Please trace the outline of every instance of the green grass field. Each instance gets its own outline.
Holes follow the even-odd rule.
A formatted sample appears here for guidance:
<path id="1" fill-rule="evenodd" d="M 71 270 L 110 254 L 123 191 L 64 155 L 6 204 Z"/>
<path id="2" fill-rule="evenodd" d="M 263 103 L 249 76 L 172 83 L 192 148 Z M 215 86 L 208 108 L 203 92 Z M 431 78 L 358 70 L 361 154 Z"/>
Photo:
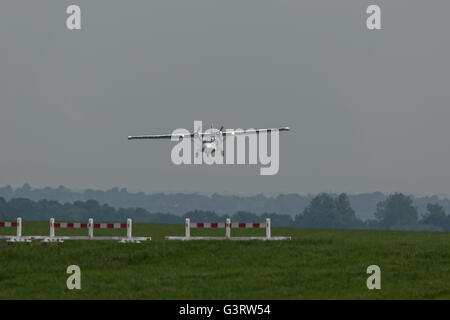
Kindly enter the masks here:
<path id="1" fill-rule="evenodd" d="M 371 231 L 310 230 L 283 228 L 273 228 L 272 235 L 292 235 L 293 241 L 194 241 L 184 242 L 163 240 L 165 235 L 184 235 L 184 225 L 163 225 L 135 224 L 132 231 L 135 236 L 152 236 L 154 241 L 138 244 L 120 244 L 115 241 L 67 241 L 62 244 L 43 246 L 37 240 L 30 245 L 24 244 L 7 245 L 5 240 L 0 241 L 0 299 L 450 299 L 450 233 Z M 366 267 L 374 264 L 381 267 L 381 290 L 368 290 L 366 286 Z M 66 268 L 74 264 L 81 268 L 81 290 L 68 290 L 66 286 Z M 48 235 L 48 222 L 23 222 L 24 235 Z M 264 235 L 264 230 L 233 230 L 231 235 Z M 125 230 L 96 230 L 95 235 L 125 235 Z M 223 235 L 225 230 L 193 230 L 192 235 L 208 234 Z M 87 230 L 57 230 L 58 235 L 74 234 L 85 235 Z M 0 234 L 14 233 L 15 229 L 0 228 Z"/>

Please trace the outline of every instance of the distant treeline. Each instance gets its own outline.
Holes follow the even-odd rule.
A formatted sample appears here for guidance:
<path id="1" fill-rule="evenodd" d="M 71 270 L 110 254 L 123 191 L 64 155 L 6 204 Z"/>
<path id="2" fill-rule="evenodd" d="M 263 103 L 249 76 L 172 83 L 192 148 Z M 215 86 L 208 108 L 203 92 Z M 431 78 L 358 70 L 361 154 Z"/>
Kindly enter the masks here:
<path id="1" fill-rule="evenodd" d="M 99 222 L 121 222 L 130 217 L 136 222 L 179 224 L 183 224 L 186 217 L 198 222 L 212 222 L 223 221 L 228 217 L 237 222 L 263 222 L 266 218 L 270 218 L 274 227 L 282 226 L 304 228 L 347 229 L 374 229 L 409 230 L 450 231 L 450 215 L 447 215 L 441 205 L 434 203 L 427 204 L 427 212 L 420 216 L 410 197 L 399 193 L 392 194 L 376 205 L 375 219 L 363 221 L 357 217 L 346 194 L 335 195 L 323 193 L 312 198 L 309 204 L 299 213 L 293 217 L 287 214 L 271 213 L 256 214 L 251 212 L 239 211 L 231 215 L 219 215 L 213 211 L 188 211 L 181 216 L 168 213 L 151 213 L 142 208 L 115 208 L 106 204 L 101 204 L 95 200 L 69 202 L 64 204 L 53 200 L 45 200 L 35 201 L 23 198 L 15 198 L 8 201 L 0 197 L 0 221 L 12 220 L 20 216 L 26 221 L 42 221 L 54 217 L 57 221 L 76 222 L 87 221 L 90 217 Z"/>
<path id="2" fill-rule="evenodd" d="M 194 193 L 179 193 L 165 194 L 161 193 L 149 194 L 141 192 L 133 193 L 124 188 L 113 188 L 109 190 L 96 190 L 88 189 L 80 192 L 71 190 L 63 186 L 56 188 L 34 188 L 26 184 L 21 187 L 15 189 L 10 186 L 0 187 L 0 196 L 7 200 L 18 198 L 24 198 L 36 201 L 43 200 L 53 200 L 63 203 L 79 201 L 95 200 L 102 205 L 107 204 L 115 208 L 142 208 L 150 212 L 162 212 L 182 216 L 185 212 L 198 210 L 215 212 L 219 215 L 229 215 L 241 211 L 254 213 L 260 215 L 266 212 L 275 212 L 291 216 L 292 220 L 309 205 L 315 195 L 281 194 L 273 197 L 262 195 L 244 196 L 217 194 L 205 195 Z M 348 196 L 350 203 L 355 212 L 357 217 L 363 220 L 375 219 L 376 207 L 378 203 L 387 199 L 387 195 L 380 192 L 375 192 Z M 450 200 L 440 198 L 436 196 L 422 197 L 410 196 L 420 216 L 427 213 L 427 203 L 435 203 L 441 205 L 445 211 L 450 213 Z"/>

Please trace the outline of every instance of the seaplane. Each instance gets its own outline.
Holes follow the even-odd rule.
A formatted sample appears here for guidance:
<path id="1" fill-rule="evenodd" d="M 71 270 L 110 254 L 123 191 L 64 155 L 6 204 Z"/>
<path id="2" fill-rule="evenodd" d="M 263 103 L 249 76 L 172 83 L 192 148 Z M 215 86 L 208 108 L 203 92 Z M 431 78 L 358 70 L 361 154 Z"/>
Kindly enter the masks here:
<path id="1" fill-rule="evenodd" d="M 201 126 L 193 125 L 199 129 L 192 132 L 185 130 L 181 130 L 184 132 L 176 132 L 176 130 L 171 134 L 160 134 L 136 135 L 128 136 L 128 140 L 163 139 L 169 139 L 173 141 L 179 141 L 183 139 L 193 139 L 195 143 L 200 143 L 202 152 L 214 156 L 215 153 L 219 148 L 223 142 L 223 138 L 228 136 L 232 137 L 242 135 L 249 135 L 265 133 L 268 134 L 275 131 L 289 131 L 290 127 L 269 128 L 251 129 L 244 130 L 242 129 L 225 129 L 222 125 L 220 129 L 214 128 L 212 124 L 210 129 L 203 131 Z"/>

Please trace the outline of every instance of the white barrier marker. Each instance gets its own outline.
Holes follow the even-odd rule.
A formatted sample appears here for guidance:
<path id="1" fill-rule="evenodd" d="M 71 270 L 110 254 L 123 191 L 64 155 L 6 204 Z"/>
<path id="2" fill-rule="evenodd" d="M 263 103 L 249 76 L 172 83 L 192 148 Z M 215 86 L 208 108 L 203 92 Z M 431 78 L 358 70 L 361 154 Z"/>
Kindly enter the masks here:
<path id="1" fill-rule="evenodd" d="M 186 218 L 185 225 L 186 239 L 190 239 L 190 219 L 188 218 Z"/>
<path id="2" fill-rule="evenodd" d="M 50 218 L 50 238 L 54 238 L 55 237 L 55 233 L 54 224 L 55 220 L 54 218 Z"/>
<path id="3" fill-rule="evenodd" d="M 271 222 L 270 218 L 267 218 L 265 223 L 231 223 L 231 219 L 227 218 L 225 223 L 205 223 L 199 222 L 195 223 L 191 223 L 189 218 L 186 218 L 185 223 L 185 236 L 166 236 L 165 239 L 168 240 L 291 240 L 291 236 L 271 237 Z M 231 237 L 231 228 L 266 228 L 266 232 L 265 237 Z M 191 228 L 225 228 L 225 237 L 217 237 L 207 236 L 197 237 L 199 236 L 192 237 L 190 231 Z"/>
<path id="4" fill-rule="evenodd" d="M 23 236 L 22 231 L 22 218 L 18 217 L 16 221 L 17 222 L 0 222 L 0 227 L 15 227 L 16 229 L 16 234 L 15 236 L 11 235 L 4 236 L 0 236 L 0 239 L 8 239 L 6 240 L 8 244 L 12 244 L 16 242 L 21 242 L 32 243 L 30 242 L 34 239 L 44 238 L 40 236 Z"/>
<path id="5" fill-rule="evenodd" d="M 89 218 L 88 223 L 88 238 L 91 239 L 93 238 L 94 234 L 94 228 L 93 219 L 91 218 Z"/>
<path id="6" fill-rule="evenodd" d="M 42 243 L 57 242 L 61 243 L 65 240 L 117 240 L 121 243 L 139 243 L 142 241 L 150 241 L 152 237 L 132 237 L 132 219 L 128 218 L 126 223 L 95 223 L 91 217 L 88 221 L 88 223 L 68 223 L 64 222 L 58 223 L 55 222 L 54 218 L 50 218 L 50 233 L 49 237 L 44 237 Z M 94 229 L 127 229 L 126 237 L 119 237 L 115 236 L 111 237 L 94 237 Z M 55 236 L 55 228 L 61 228 L 88 229 L 88 236 Z"/>
<path id="7" fill-rule="evenodd" d="M 17 220 L 17 233 L 16 233 L 18 238 L 21 238 L 22 236 L 22 218 L 18 217 Z"/>
<path id="8" fill-rule="evenodd" d="M 231 220 L 232 219 L 228 218 L 226 220 L 226 234 L 225 238 L 228 239 L 232 238 L 231 237 Z"/>

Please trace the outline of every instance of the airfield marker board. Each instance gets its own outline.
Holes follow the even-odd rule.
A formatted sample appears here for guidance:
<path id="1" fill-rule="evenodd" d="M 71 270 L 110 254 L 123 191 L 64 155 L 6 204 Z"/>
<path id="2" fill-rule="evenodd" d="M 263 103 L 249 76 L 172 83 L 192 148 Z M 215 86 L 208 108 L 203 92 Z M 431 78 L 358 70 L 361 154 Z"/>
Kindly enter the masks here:
<path id="1" fill-rule="evenodd" d="M 32 240 L 37 239 L 41 239 L 44 237 L 40 236 L 23 236 L 22 233 L 22 218 L 18 217 L 16 221 L 17 222 L 10 222 L 6 221 L 4 222 L 0 222 L 0 227 L 12 228 L 15 227 L 16 229 L 16 236 L 12 235 L 0 236 L 0 239 L 7 239 L 7 244 L 12 244 L 16 242 L 20 242 L 31 243 Z"/>
<path id="2" fill-rule="evenodd" d="M 166 236 L 164 240 L 234 240 L 291 240 L 291 236 L 285 236 L 271 237 L 271 222 L 270 218 L 266 218 L 266 223 L 231 223 L 231 219 L 227 218 L 225 223 L 211 222 L 201 222 L 191 223 L 190 218 L 186 218 L 185 223 L 185 236 Z M 253 236 L 245 237 L 231 237 L 231 228 L 243 228 L 247 229 L 262 228 L 266 228 L 266 237 L 257 237 Z M 195 228 L 208 229 L 216 229 L 225 228 L 225 237 L 203 236 L 191 236 L 191 229 Z"/>
<path id="3" fill-rule="evenodd" d="M 59 222 L 55 222 L 55 218 L 50 218 L 50 230 L 49 237 L 45 237 L 42 241 L 42 243 L 51 243 L 56 242 L 61 243 L 65 240 L 116 240 L 122 243 L 139 243 L 142 241 L 150 241 L 152 237 L 132 237 L 132 219 L 128 218 L 126 223 L 95 223 L 91 217 L 88 221 L 88 223 L 79 223 Z M 127 229 L 127 233 L 126 237 L 112 236 L 100 236 L 94 237 L 94 229 Z M 88 236 L 55 236 L 55 228 L 68 229 L 88 229 Z"/>

